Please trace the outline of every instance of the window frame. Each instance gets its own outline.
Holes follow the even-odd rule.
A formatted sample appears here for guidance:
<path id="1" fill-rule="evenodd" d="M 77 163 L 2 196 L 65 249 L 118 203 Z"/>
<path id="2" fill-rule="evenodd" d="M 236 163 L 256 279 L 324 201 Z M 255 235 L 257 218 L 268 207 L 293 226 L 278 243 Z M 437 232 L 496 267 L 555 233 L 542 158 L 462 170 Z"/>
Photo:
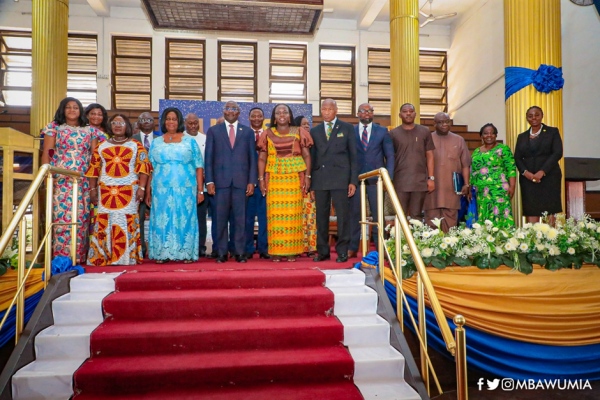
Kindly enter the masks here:
<path id="1" fill-rule="evenodd" d="M 170 85 L 170 77 L 190 77 L 190 75 L 184 75 L 170 74 L 170 60 L 189 61 L 196 61 L 201 60 L 202 64 L 202 89 L 201 94 L 197 100 L 205 100 L 206 94 L 206 40 L 202 39 L 180 38 L 165 38 L 165 99 L 181 99 L 176 96 L 189 96 L 194 94 L 172 91 Z M 202 58 L 195 58 L 173 57 L 170 56 L 170 47 L 171 43 L 177 43 L 200 44 L 202 45 Z"/>
<path id="2" fill-rule="evenodd" d="M 235 79 L 252 81 L 253 85 L 253 93 L 251 102 L 257 102 L 257 72 L 258 66 L 257 62 L 258 56 L 258 49 L 257 42 L 234 41 L 228 40 L 220 40 L 217 42 L 218 52 L 217 75 L 217 97 L 218 101 L 229 101 L 238 97 L 248 97 L 248 95 L 244 93 L 231 93 L 226 95 L 230 97 L 223 99 L 222 88 L 222 82 L 223 78 L 222 73 L 222 62 L 241 63 L 239 64 L 251 62 L 247 60 L 229 60 L 231 59 L 223 60 L 222 57 L 222 49 L 224 45 L 228 45 L 249 46 L 253 47 L 254 54 L 253 61 L 254 74 L 253 78 L 237 78 Z M 223 79 L 232 79 L 234 78 L 226 77 Z"/>
<path id="3" fill-rule="evenodd" d="M 137 108 L 127 108 L 127 110 L 137 110 L 150 111 L 152 107 L 152 37 L 132 36 L 128 36 L 112 35 L 111 40 L 112 47 L 111 54 L 111 104 L 113 110 L 119 110 L 116 99 L 117 94 L 142 95 L 146 94 L 149 95 L 149 107 Z M 142 76 L 149 78 L 150 86 L 150 92 L 144 92 L 118 91 L 116 80 L 117 76 L 133 76 L 137 77 Z M 117 73 L 116 68 L 116 60 L 121 57 L 131 59 L 150 60 L 150 68 L 148 74 Z M 148 42 L 150 45 L 150 56 L 129 55 L 125 56 L 121 56 L 117 55 L 117 40 L 123 40 L 144 42 Z"/>
<path id="4" fill-rule="evenodd" d="M 323 83 L 336 83 L 351 84 L 351 96 L 348 98 L 336 98 L 334 99 L 337 103 L 341 100 L 351 100 L 351 105 L 349 113 L 338 113 L 342 116 L 353 116 L 356 108 L 356 46 L 326 45 L 319 45 L 319 100 L 319 104 L 322 104 L 323 100 L 329 97 L 323 97 L 322 93 L 323 91 Z M 334 50 L 351 51 L 351 56 L 350 65 L 346 65 L 351 68 L 351 80 L 349 81 L 326 79 L 323 78 L 322 69 L 323 66 L 341 66 L 341 64 L 324 62 L 321 58 L 321 53 L 323 49 L 328 50 Z"/>
<path id="5" fill-rule="evenodd" d="M 308 46 L 305 44 L 291 43 L 271 42 L 269 45 L 269 99 L 271 102 L 296 103 L 307 103 L 307 74 L 308 76 L 307 70 Z M 303 84 L 303 94 L 301 98 L 287 98 L 282 96 L 272 95 L 272 89 L 273 83 L 290 83 L 294 84 L 301 83 Z M 294 49 L 303 51 L 302 62 L 293 62 L 273 61 L 273 49 L 280 49 L 289 50 Z M 273 67 L 279 67 L 277 66 L 290 67 L 303 67 L 303 74 L 301 78 L 295 77 L 282 78 L 273 76 Z"/>

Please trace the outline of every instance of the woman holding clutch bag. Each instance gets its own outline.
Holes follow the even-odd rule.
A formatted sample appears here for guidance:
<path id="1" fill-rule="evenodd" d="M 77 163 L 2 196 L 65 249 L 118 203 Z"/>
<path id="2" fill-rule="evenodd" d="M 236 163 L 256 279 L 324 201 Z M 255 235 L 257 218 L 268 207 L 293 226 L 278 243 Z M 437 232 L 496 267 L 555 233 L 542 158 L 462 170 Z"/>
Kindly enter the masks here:
<path id="1" fill-rule="evenodd" d="M 480 133 L 483 145 L 472 153 L 471 184 L 476 188 L 478 217 L 480 221 L 490 220 L 497 228 L 514 226 L 514 219 L 512 213 L 510 201 L 514 194 L 516 182 L 516 169 L 513 154 L 508 146 L 497 142 L 497 128 L 489 122 L 481 128 Z"/>

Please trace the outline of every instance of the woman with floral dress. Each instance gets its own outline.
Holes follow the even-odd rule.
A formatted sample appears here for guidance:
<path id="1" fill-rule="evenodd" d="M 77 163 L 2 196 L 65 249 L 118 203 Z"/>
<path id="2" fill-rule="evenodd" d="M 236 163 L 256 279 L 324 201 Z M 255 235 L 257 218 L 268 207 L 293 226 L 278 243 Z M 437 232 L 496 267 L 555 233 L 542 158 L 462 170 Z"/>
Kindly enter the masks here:
<path id="1" fill-rule="evenodd" d="M 199 256 L 199 232 L 197 218 L 197 205 L 204 200 L 203 183 L 204 162 L 196 140 L 183 134 L 185 127 L 183 117 L 179 109 L 170 107 L 164 110 L 160 119 L 163 135 L 153 140 L 148 154 L 153 168 L 150 187 L 146 194 L 146 205 L 155 204 L 149 220 L 149 257 L 160 264 L 170 260 L 183 260 L 186 264 L 197 260 Z"/>
<path id="2" fill-rule="evenodd" d="M 100 144 L 94 153 L 90 167 L 86 174 L 90 181 L 90 195 L 92 203 L 98 206 L 88 257 L 88 264 L 96 266 L 117 265 L 134 265 L 142 261 L 138 207 L 145 196 L 145 189 L 150 170 L 147 153 L 144 147 L 139 141 L 132 139 L 132 127 L 127 117 L 122 114 L 115 114 L 109 121 L 110 138 Z"/>
<path id="3" fill-rule="evenodd" d="M 473 151 L 471 170 L 471 184 L 476 188 L 478 215 L 479 221 L 489 220 L 497 227 L 509 227 L 514 226 L 514 219 L 512 214 L 510 201 L 514 194 L 516 181 L 516 168 L 513 155 L 508 146 L 497 142 L 497 128 L 489 122 L 480 129 L 483 145 Z"/>
<path id="4" fill-rule="evenodd" d="M 42 131 L 44 137 L 42 157 L 42 163 L 82 173 L 88 169 L 93 151 L 97 145 L 98 139 L 98 131 L 94 128 L 86 126 L 82 104 L 78 99 L 67 97 L 61 101 L 52 122 L 47 125 Z M 77 229 L 77 260 L 82 263 L 87 259 L 90 208 L 88 180 L 83 178 L 80 182 L 77 202 L 78 206 L 78 220 L 80 224 Z M 56 223 L 71 223 L 71 211 L 73 203 L 72 195 L 73 179 L 62 175 L 55 175 L 53 191 L 54 199 L 52 220 Z M 67 225 L 54 226 L 53 237 L 53 255 L 70 256 L 71 226 Z"/>

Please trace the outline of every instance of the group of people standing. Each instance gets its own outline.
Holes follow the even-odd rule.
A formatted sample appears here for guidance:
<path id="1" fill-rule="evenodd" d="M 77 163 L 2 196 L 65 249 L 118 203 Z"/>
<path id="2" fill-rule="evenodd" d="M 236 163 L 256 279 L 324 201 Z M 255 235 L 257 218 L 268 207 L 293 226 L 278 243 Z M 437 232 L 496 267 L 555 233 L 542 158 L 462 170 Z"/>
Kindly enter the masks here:
<path id="1" fill-rule="evenodd" d="M 327 98 L 320 106 L 323 122 L 312 128 L 303 116 L 295 118 L 288 104 L 277 104 L 273 109 L 269 127 L 264 129 L 264 114 L 260 108 L 253 108 L 249 113 L 250 127 L 237 121 L 241 110 L 235 101 L 226 102 L 222 119 L 204 134 L 199 131 L 199 118 L 194 114 L 183 115 L 177 108 L 166 108 L 161 115 L 161 136 L 153 133 L 154 121 L 150 113 L 142 113 L 137 122 L 138 134 L 124 114 L 116 114 L 108 119 L 104 107 L 96 104 L 85 110 L 77 99 L 67 97 L 60 104 L 53 121 L 45 128 L 42 162 L 85 173 L 78 201 L 78 260 L 93 265 L 133 265 L 140 262 L 146 253 L 159 264 L 173 259 L 189 263 L 210 255 L 222 264 L 231 257 L 242 264 L 256 252 L 264 259 L 293 261 L 302 253 L 311 253 L 315 262 L 330 259 L 329 231 L 330 211 L 333 204 L 337 218 L 338 239 L 336 243 L 337 263 L 356 256 L 360 235 L 360 196 L 356 195 L 359 174 L 380 168 L 388 170 L 405 213 L 412 218 L 420 218 L 423 211 L 427 223 L 439 217 L 444 232 L 456 225 L 461 196 L 471 197 L 471 183 L 475 188 L 480 219 L 489 219 L 499 226 L 514 225 L 509 203 L 515 189 L 516 165 L 520 173 L 524 212 L 530 219 L 560 211 L 560 170 L 557 162 L 562 156 L 562 143 L 557 129 L 542 124 L 543 112 L 535 106 L 526 111 L 531 130 L 519 135 L 514 158 L 508 147 L 497 142 L 497 129 L 491 123 L 481 128 L 482 145 L 471 156 L 462 137 L 450 132 L 451 122 L 447 114 L 439 113 L 434 117 L 435 131 L 414 123 L 416 116 L 414 105 L 404 104 L 400 110 L 401 125 L 391 131 L 372 122 L 374 111 L 369 103 L 359 105 L 357 114 L 360 123 L 355 126 L 338 119 L 336 101 Z M 53 222 L 71 223 L 71 179 L 58 176 L 54 186 Z M 54 255 L 68 255 L 70 238 L 68 225 L 54 227 Z M 375 179 L 366 181 L 371 214 L 377 222 Z M 212 254 L 206 253 L 207 207 L 211 208 L 213 247 Z M 453 183 L 453 174 L 461 174 L 465 185 L 457 191 Z M 90 203 L 96 205 L 89 244 Z M 147 247 L 143 227 L 149 212 Z M 258 223 L 258 240 L 254 240 L 255 219 Z"/>

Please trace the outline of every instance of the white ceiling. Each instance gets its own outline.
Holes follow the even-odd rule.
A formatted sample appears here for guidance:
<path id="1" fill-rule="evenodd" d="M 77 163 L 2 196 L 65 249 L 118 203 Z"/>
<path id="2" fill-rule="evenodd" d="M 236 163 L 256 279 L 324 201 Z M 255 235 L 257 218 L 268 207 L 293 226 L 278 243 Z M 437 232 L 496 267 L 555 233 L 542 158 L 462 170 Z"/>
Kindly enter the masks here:
<path id="1" fill-rule="evenodd" d="M 389 0 L 324 0 L 324 18 L 354 20 L 358 21 L 360 28 L 367 29 L 375 21 L 385 22 L 389 20 Z M 478 4 L 482 4 L 488 1 L 499 1 L 497 0 L 433 0 L 431 7 L 431 11 L 433 15 L 438 15 L 455 12 L 459 13 L 457 17 L 435 21 L 435 24 L 442 25 L 451 25 L 457 21 L 460 17 Z M 141 0 L 69 0 L 74 4 L 88 4 L 99 15 L 105 16 L 110 15 L 110 7 L 141 7 Z M 427 14 L 429 14 L 429 0 L 418 0 L 420 8 Z M 420 23 L 425 21 L 425 17 L 419 16 Z"/>

